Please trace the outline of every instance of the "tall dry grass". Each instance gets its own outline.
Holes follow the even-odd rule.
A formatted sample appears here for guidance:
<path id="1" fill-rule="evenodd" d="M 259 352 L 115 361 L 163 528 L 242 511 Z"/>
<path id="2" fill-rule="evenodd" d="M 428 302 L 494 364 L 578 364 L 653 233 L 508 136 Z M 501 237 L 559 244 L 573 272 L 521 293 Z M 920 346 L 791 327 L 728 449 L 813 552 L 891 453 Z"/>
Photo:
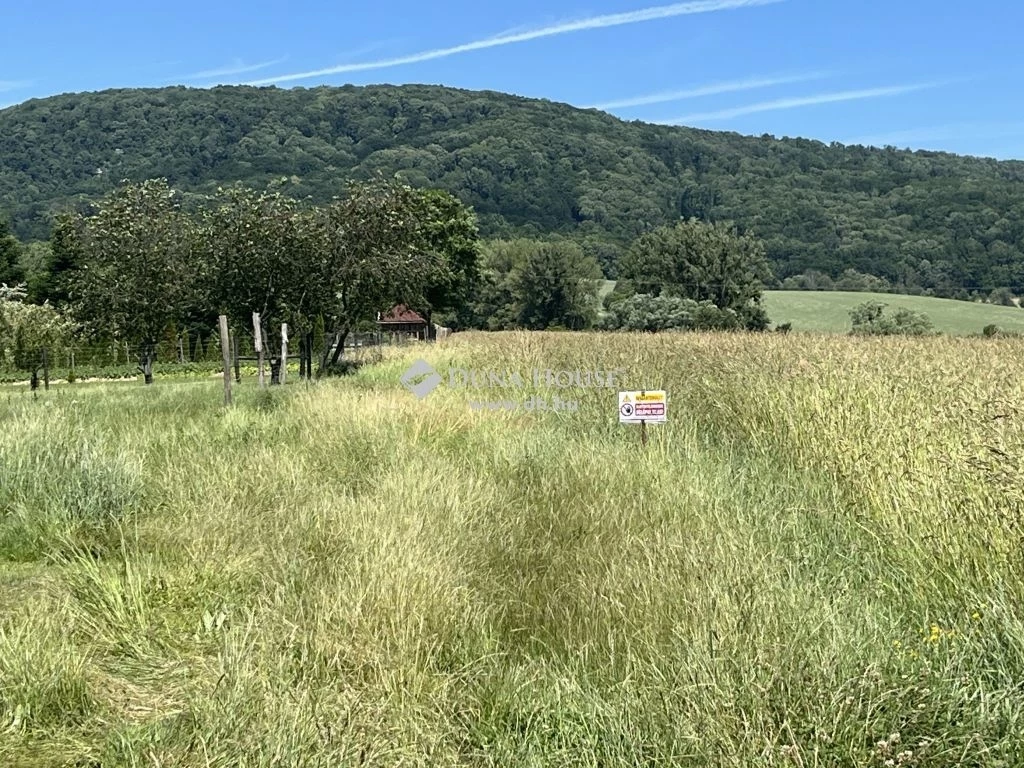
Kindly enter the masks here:
<path id="1" fill-rule="evenodd" d="M 833 337 L 468 334 L 363 369 L 352 378 L 260 396 L 246 385 L 229 412 L 219 408 L 216 383 L 88 386 L 41 398 L 0 396 L 0 717 L 0 764 L 136 766 L 339 765 L 1015 765 L 1024 733 L 1020 562 L 1022 347 L 1008 340 L 859 340 Z M 642 448 L 637 428 L 617 424 L 613 391 L 546 392 L 580 400 L 575 414 L 471 411 L 467 393 L 442 389 L 419 402 L 397 384 L 400 373 L 421 352 L 437 367 L 621 369 L 626 387 L 668 389 L 671 420 Z"/>

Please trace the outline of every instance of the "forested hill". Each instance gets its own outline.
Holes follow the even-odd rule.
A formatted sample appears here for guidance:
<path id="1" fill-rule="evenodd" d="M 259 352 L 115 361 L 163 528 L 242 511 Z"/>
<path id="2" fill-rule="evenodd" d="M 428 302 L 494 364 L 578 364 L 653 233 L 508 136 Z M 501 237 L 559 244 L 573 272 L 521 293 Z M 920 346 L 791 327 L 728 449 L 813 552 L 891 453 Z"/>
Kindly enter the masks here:
<path id="1" fill-rule="evenodd" d="M 288 193 L 322 201 L 339 192 L 345 179 L 399 171 L 414 185 L 434 185 L 453 191 L 478 211 L 485 236 L 567 234 L 588 243 L 607 265 L 638 232 L 681 216 L 733 221 L 765 239 L 778 278 L 815 268 L 835 275 L 849 267 L 885 277 L 907 288 L 948 282 L 966 287 L 1024 286 L 1024 164 L 936 153 L 883 150 L 623 122 L 607 114 L 539 100 L 429 86 L 290 89 L 240 87 L 121 90 L 66 95 L 34 100 L 0 111 L 0 208 L 23 240 L 47 238 L 51 213 L 78 197 L 99 196 L 123 178 L 165 176 L 180 189 L 203 191 L 236 179 L 258 186 L 286 176 Z"/>

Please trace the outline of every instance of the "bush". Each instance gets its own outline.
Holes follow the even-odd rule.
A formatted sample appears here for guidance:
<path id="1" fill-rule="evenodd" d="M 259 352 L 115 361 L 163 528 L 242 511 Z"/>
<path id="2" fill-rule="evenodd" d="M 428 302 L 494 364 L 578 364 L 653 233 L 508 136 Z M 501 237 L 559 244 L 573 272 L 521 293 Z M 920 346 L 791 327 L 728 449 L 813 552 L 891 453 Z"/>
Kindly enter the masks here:
<path id="1" fill-rule="evenodd" d="M 925 335 L 934 333 L 934 327 L 928 315 L 905 308 L 901 308 L 891 315 L 885 315 L 886 303 L 871 301 L 859 305 L 850 311 L 852 323 L 852 333 L 860 335 Z"/>
<path id="2" fill-rule="evenodd" d="M 805 273 L 796 275 L 785 278 L 782 283 L 782 290 L 827 291 L 834 290 L 834 284 L 832 278 L 828 275 L 822 272 L 815 270 L 809 270 Z"/>
<path id="3" fill-rule="evenodd" d="M 838 291 L 861 292 L 888 293 L 892 290 L 891 284 L 885 279 L 866 273 L 862 273 L 853 269 L 846 269 L 834 285 L 834 289 Z"/>
<path id="4" fill-rule="evenodd" d="M 277 409 L 281 403 L 281 399 L 274 390 L 268 387 L 257 389 L 254 398 L 254 406 L 257 411 L 266 412 L 271 412 Z"/>
<path id="5" fill-rule="evenodd" d="M 338 376 L 346 376 L 355 373 L 364 363 L 359 360 L 347 358 L 342 358 L 336 363 L 327 367 L 322 371 L 321 376 L 327 377 Z"/>
<path id="6" fill-rule="evenodd" d="M 1013 307 L 1017 306 L 1013 292 L 1009 288 L 1001 287 L 992 291 L 986 299 L 989 303 L 1001 306 L 1008 306 Z"/>
<path id="7" fill-rule="evenodd" d="M 1020 331 L 1014 330 L 1008 330 L 994 324 L 986 325 L 982 332 L 984 337 L 1019 338 L 1024 336 Z"/>
<path id="8" fill-rule="evenodd" d="M 10 366 L 25 371 L 37 370 L 42 364 L 42 349 L 47 349 L 51 362 L 63 356 L 70 345 L 72 333 L 71 323 L 48 304 L 38 305 L 25 303 L 17 297 L 21 295 L 9 289 L 0 297 L 0 366 Z"/>
<path id="9" fill-rule="evenodd" d="M 691 299 L 667 296 L 653 296 L 646 294 L 637 294 L 612 305 L 609 315 L 605 319 L 605 328 L 613 330 L 619 330 L 653 332 L 671 330 L 732 330 L 742 328 L 740 315 L 732 309 L 722 309 L 709 301 L 698 302 Z"/>

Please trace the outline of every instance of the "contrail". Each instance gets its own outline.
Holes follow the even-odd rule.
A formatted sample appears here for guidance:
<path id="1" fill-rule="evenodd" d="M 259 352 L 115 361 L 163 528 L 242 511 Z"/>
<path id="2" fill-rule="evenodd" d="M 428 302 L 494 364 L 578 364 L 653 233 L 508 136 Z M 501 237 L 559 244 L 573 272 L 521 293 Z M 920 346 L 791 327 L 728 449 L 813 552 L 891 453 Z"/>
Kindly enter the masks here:
<path id="1" fill-rule="evenodd" d="M 692 114 L 670 120 L 661 120 L 656 122 L 663 124 L 672 125 L 689 124 L 709 121 L 726 120 L 743 115 L 831 103 L 894 96 L 916 91 L 938 87 L 944 83 L 935 82 L 921 84 L 886 87 L 821 94 L 813 96 L 782 99 L 758 103 L 712 112 Z"/>
<path id="2" fill-rule="evenodd" d="M 715 83 L 686 90 L 670 91 L 662 92 L 602 103 L 585 108 L 604 110 L 641 106 L 670 102 L 712 95 L 756 89 L 826 78 L 832 75 L 827 72 L 818 72 L 799 75 L 764 78 Z"/>
<path id="3" fill-rule="evenodd" d="M 286 57 L 251 65 L 238 64 L 221 68 L 203 71 L 184 76 L 182 80 L 194 80 L 214 78 L 247 73 L 266 68 L 284 62 Z"/>
<path id="4" fill-rule="evenodd" d="M 786 0 L 694 0 L 627 12 L 597 16 L 484 39 L 447 48 L 435 49 L 399 57 L 374 61 L 341 65 L 307 72 L 289 74 L 252 81 L 246 84 L 257 86 L 338 74 L 379 69 L 423 62 L 464 53 L 582 31 L 626 25 L 681 16 L 715 12 L 778 3 Z"/>
<path id="5" fill-rule="evenodd" d="M 839 141 L 845 145 L 864 145 L 881 147 L 891 145 L 901 146 L 916 145 L 938 141 L 945 141 L 965 138 L 976 139 L 1002 138 L 1024 136 L 1024 122 L 959 122 L 911 129 L 867 136 L 862 136 Z"/>

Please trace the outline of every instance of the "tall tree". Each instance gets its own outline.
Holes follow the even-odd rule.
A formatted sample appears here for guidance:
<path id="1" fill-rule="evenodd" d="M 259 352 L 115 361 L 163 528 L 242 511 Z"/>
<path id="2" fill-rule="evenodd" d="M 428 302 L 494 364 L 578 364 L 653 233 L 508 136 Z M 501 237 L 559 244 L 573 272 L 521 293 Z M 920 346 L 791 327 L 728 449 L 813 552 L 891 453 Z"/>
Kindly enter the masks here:
<path id="1" fill-rule="evenodd" d="M 710 301 L 720 308 L 735 310 L 748 329 L 764 329 L 769 323 L 761 302 L 764 283 L 771 276 L 763 243 L 748 234 L 738 234 L 734 227 L 724 223 L 705 223 L 691 219 L 669 227 L 663 227 L 642 235 L 636 240 L 620 264 L 620 275 L 631 283 L 639 294 L 675 296 L 692 299 L 698 302 Z"/>
<path id="2" fill-rule="evenodd" d="M 50 240 L 50 258 L 46 275 L 39 280 L 35 290 L 35 298 L 49 302 L 59 307 L 65 306 L 70 302 L 71 294 L 76 278 L 76 273 L 82 263 L 82 235 L 86 220 L 83 216 L 68 212 L 62 212 L 57 218 Z"/>
<path id="3" fill-rule="evenodd" d="M 594 258 L 586 255 L 578 245 L 569 241 L 545 242 L 522 240 L 491 242 L 485 252 L 484 269 L 486 280 L 477 305 L 477 313 L 484 326 L 493 329 L 518 327 L 538 330 L 554 326 L 577 330 L 589 327 L 596 321 L 598 291 L 602 275 L 600 267 Z"/>
<path id="4" fill-rule="evenodd" d="M 71 295 L 74 316 L 94 335 L 109 335 L 137 346 L 140 366 L 146 384 L 152 384 L 152 368 L 156 346 L 165 328 L 186 313 L 194 303 L 197 285 L 198 239 L 193 220 L 181 210 L 175 195 L 163 178 L 137 183 L 124 184 L 104 198 L 94 215 L 75 223 L 71 222 L 62 230 L 70 253 L 78 254 L 79 262 Z"/>
<path id="5" fill-rule="evenodd" d="M 467 323 L 470 301 L 479 280 L 479 262 L 480 248 L 477 221 L 473 211 L 448 192 L 428 189 L 414 191 L 411 197 L 414 213 L 418 220 L 420 247 L 427 253 L 438 258 L 440 266 L 435 275 L 424 288 L 422 306 L 417 307 L 428 323 L 428 330 L 433 334 L 433 316 L 435 312 L 449 314 L 444 323 L 458 327 Z"/>
<path id="6" fill-rule="evenodd" d="M 53 259 L 49 242 L 42 241 L 34 241 L 23 245 L 21 249 L 21 256 L 20 263 L 28 292 L 28 299 L 35 303 L 41 303 L 44 299 L 41 295 L 50 278 L 50 267 Z"/>
<path id="7" fill-rule="evenodd" d="M 212 306 L 232 318 L 237 329 L 249 329 L 253 312 L 260 314 L 262 338 L 282 323 L 298 323 L 309 303 L 309 250 L 303 227 L 306 219 L 296 201 L 276 191 L 257 192 L 243 187 L 219 189 L 203 220 L 202 230 L 212 289 Z M 268 344 L 273 381 L 278 381 L 280 362 L 277 344 Z"/>
<path id="8" fill-rule="evenodd" d="M 0 217 L 0 284 L 11 286 L 21 283 L 24 278 L 24 274 L 21 265 L 21 248 L 17 240 L 10 231 L 7 221 Z"/>
<path id="9" fill-rule="evenodd" d="M 367 321 L 398 303 L 414 306 L 426 306 L 428 289 L 444 284 L 450 273 L 442 254 L 424 246 L 421 215 L 423 204 L 410 187 L 393 182 L 379 181 L 350 184 L 346 196 L 315 212 L 311 245 L 316 261 L 311 283 L 319 288 L 315 305 L 324 319 L 327 332 L 320 362 L 321 372 L 341 357 L 346 338 L 359 323 Z"/>

